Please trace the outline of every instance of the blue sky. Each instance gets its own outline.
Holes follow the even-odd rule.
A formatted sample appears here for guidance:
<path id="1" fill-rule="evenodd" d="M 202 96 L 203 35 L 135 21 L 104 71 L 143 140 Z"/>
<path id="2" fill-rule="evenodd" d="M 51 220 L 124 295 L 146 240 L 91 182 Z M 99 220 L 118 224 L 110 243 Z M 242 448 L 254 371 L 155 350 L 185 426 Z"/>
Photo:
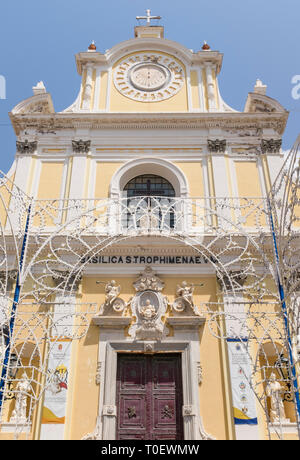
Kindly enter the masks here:
<path id="1" fill-rule="evenodd" d="M 205 39 L 213 49 L 224 53 L 223 68 L 219 78 L 221 93 L 225 101 L 236 110 L 243 110 L 248 92 L 252 90 L 258 77 L 268 86 L 267 95 L 278 100 L 291 113 L 283 140 L 284 149 L 290 149 L 300 130 L 300 100 L 292 97 L 292 78 L 300 73 L 299 45 L 300 41 L 300 0 L 109 0 L 41 0 L 12 0 L 3 2 L 0 8 L 0 74 L 6 79 L 6 99 L 0 99 L 0 169 L 6 173 L 11 166 L 15 153 L 15 136 L 7 113 L 19 102 L 32 95 L 32 88 L 38 81 L 43 80 L 48 92 L 52 95 L 56 112 L 62 110 L 73 102 L 79 90 L 80 78 L 76 71 L 74 55 L 78 52 L 86 50 L 91 41 L 95 40 L 98 51 L 103 52 L 119 42 L 132 38 L 137 15 L 144 15 L 148 7 L 154 14 L 162 16 L 161 24 L 165 26 L 165 37 L 178 42 L 196 51 L 200 49 Z"/>

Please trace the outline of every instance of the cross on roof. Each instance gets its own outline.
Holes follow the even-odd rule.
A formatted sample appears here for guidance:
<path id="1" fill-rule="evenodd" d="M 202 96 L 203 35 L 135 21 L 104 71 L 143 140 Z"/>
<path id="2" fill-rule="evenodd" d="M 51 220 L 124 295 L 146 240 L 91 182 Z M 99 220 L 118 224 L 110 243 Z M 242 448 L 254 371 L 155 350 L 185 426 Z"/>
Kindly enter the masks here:
<path id="1" fill-rule="evenodd" d="M 148 15 L 144 16 L 137 16 L 136 19 L 138 20 L 143 19 L 141 20 L 146 20 L 148 25 L 151 25 L 151 20 L 156 19 L 161 19 L 161 16 L 151 16 L 151 11 L 152 10 L 148 9 L 147 8 L 146 13 Z"/>

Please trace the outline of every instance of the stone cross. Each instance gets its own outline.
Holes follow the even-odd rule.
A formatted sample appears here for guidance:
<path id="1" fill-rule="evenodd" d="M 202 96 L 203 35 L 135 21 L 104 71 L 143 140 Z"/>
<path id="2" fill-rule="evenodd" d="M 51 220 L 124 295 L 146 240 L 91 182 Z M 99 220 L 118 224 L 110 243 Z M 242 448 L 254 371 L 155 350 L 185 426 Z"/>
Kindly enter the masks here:
<path id="1" fill-rule="evenodd" d="M 136 19 L 139 20 L 146 20 L 148 25 L 151 25 L 151 20 L 156 19 L 161 19 L 161 17 L 159 16 L 151 16 L 151 11 L 152 10 L 148 9 L 147 8 L 146 13 L 148 15 L 144 16 L 137 16 Z"/>

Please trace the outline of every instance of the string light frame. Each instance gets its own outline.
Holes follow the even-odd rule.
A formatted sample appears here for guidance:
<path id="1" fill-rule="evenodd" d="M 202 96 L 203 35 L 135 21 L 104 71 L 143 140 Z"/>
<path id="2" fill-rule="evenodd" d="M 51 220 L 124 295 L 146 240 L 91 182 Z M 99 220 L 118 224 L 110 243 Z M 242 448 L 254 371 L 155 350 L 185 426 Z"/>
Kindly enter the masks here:
<path id="1" fill-rule="evenodd" d="M 1 419 L 7 416 L 7 407 L 17 395 L 17 385 L 24 369 L 31 383 L 31 389 L 27 396 L 28 404 L 26 425 L 30 427 L 50 380 L 47 365 L 48 358 L 54 343 L 65 337 L 74 342 L 86 335 L 92 317 L 99 309 L 99 305 L 74 303 L 74 310 L 55 315 L 55 306 L 60 304 L 54 300 L 58 295 L 67 299 L 75 295 L 87 265 L 92 258 L 119 243 L 148 236 L 154 239 L 167 239 L 189 248 L 213 266 L 218 280 L 218 302 L 198 305 L 199 312 L 205 317 L 210 331 L 216 340 L 225 341 L 233 336 L 227 325 L 234 323 L 235 339 L 240 341 L 251 362 L 252 371 L 249 383 L 264 414 L 270 438 L 272 432 L 282 439 L 285 431 L 281 425 L 274 427 L 270 421 L 266 388 L 271 371 L 275 369 L 281 371 L 279 378 L 290 385 L 286 397 L 293 408 L 295 425 L 299 431 L 299 413 L 297 408 L 299 368 L 298 340 L 299 332 L 299 313 L 297 292 L 300 291 L 299 260 L 300 240 L 298 208 L 299 204 L 299 138 L 290 153 L 268 197 L 240 198 L 216 197 L 195 198 L 157 197 L 137 197 L 133 200 L 94 199 L 90 200 L 33 200 L 2 174 L 0 184 L 0 203 L 1 207 L 0 226 L 0 291 L 2 328 L 10 324 L 7 340 L 1 350 L 2 359 L 7 358 L 7 363 L 2 364 L 1 390 L 3 397 L 1 403 Z M 12 268 L 19 274 L 14 290 L 10 289 Z M 235 305 L 241 305 L 241 295 L 244 299 L 243 314 L 235 313 Z M 13 432 L 17 440 L 24 430 L 17 423 Z M 15 356 L 20 369 L 8 367 Z M 231 312 L 225 309 L 226 298 L 230 298 Z M 273 350 L 272 359 L 266 350 L 268 345 Z M 277 253 L 274 253 L 274 237 L 276 242 Z M 274 225 L 270 226 L 270 214 Z M 12 254 L 15 262 L 11 267 Z"/>

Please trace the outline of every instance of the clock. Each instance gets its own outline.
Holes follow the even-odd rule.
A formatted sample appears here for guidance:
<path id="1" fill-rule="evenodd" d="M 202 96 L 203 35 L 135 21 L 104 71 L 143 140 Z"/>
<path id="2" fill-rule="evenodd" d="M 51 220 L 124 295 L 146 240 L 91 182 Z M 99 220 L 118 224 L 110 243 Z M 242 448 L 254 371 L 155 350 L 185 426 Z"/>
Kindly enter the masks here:
<path id="1" fill-rule="evenodd" d="M 169 82 L 170 78 L 170 72 L 168 68 L 161 65 L 156 64 L 149 62 L 151 63 L 138 64 L 134 66 L 131 70 L 129 74 L 129 78 L 132 85 L 136 88 L 143 91 L 154 91 L 158 90 L 162 88 Z"/>
<path id="2" fill-rule="evenodd" d="M 121 94 L 131 99 L 143 102 L 154 102 L 163 100 L 172 97 L 180 91 L 184 83 L 184 70 L 181 64 L 171 56 L 163 55 L 154 51 L 153 53 L 138 53 L 122 60 L 116 68 L 114 72 L 114 85 Z"/>

